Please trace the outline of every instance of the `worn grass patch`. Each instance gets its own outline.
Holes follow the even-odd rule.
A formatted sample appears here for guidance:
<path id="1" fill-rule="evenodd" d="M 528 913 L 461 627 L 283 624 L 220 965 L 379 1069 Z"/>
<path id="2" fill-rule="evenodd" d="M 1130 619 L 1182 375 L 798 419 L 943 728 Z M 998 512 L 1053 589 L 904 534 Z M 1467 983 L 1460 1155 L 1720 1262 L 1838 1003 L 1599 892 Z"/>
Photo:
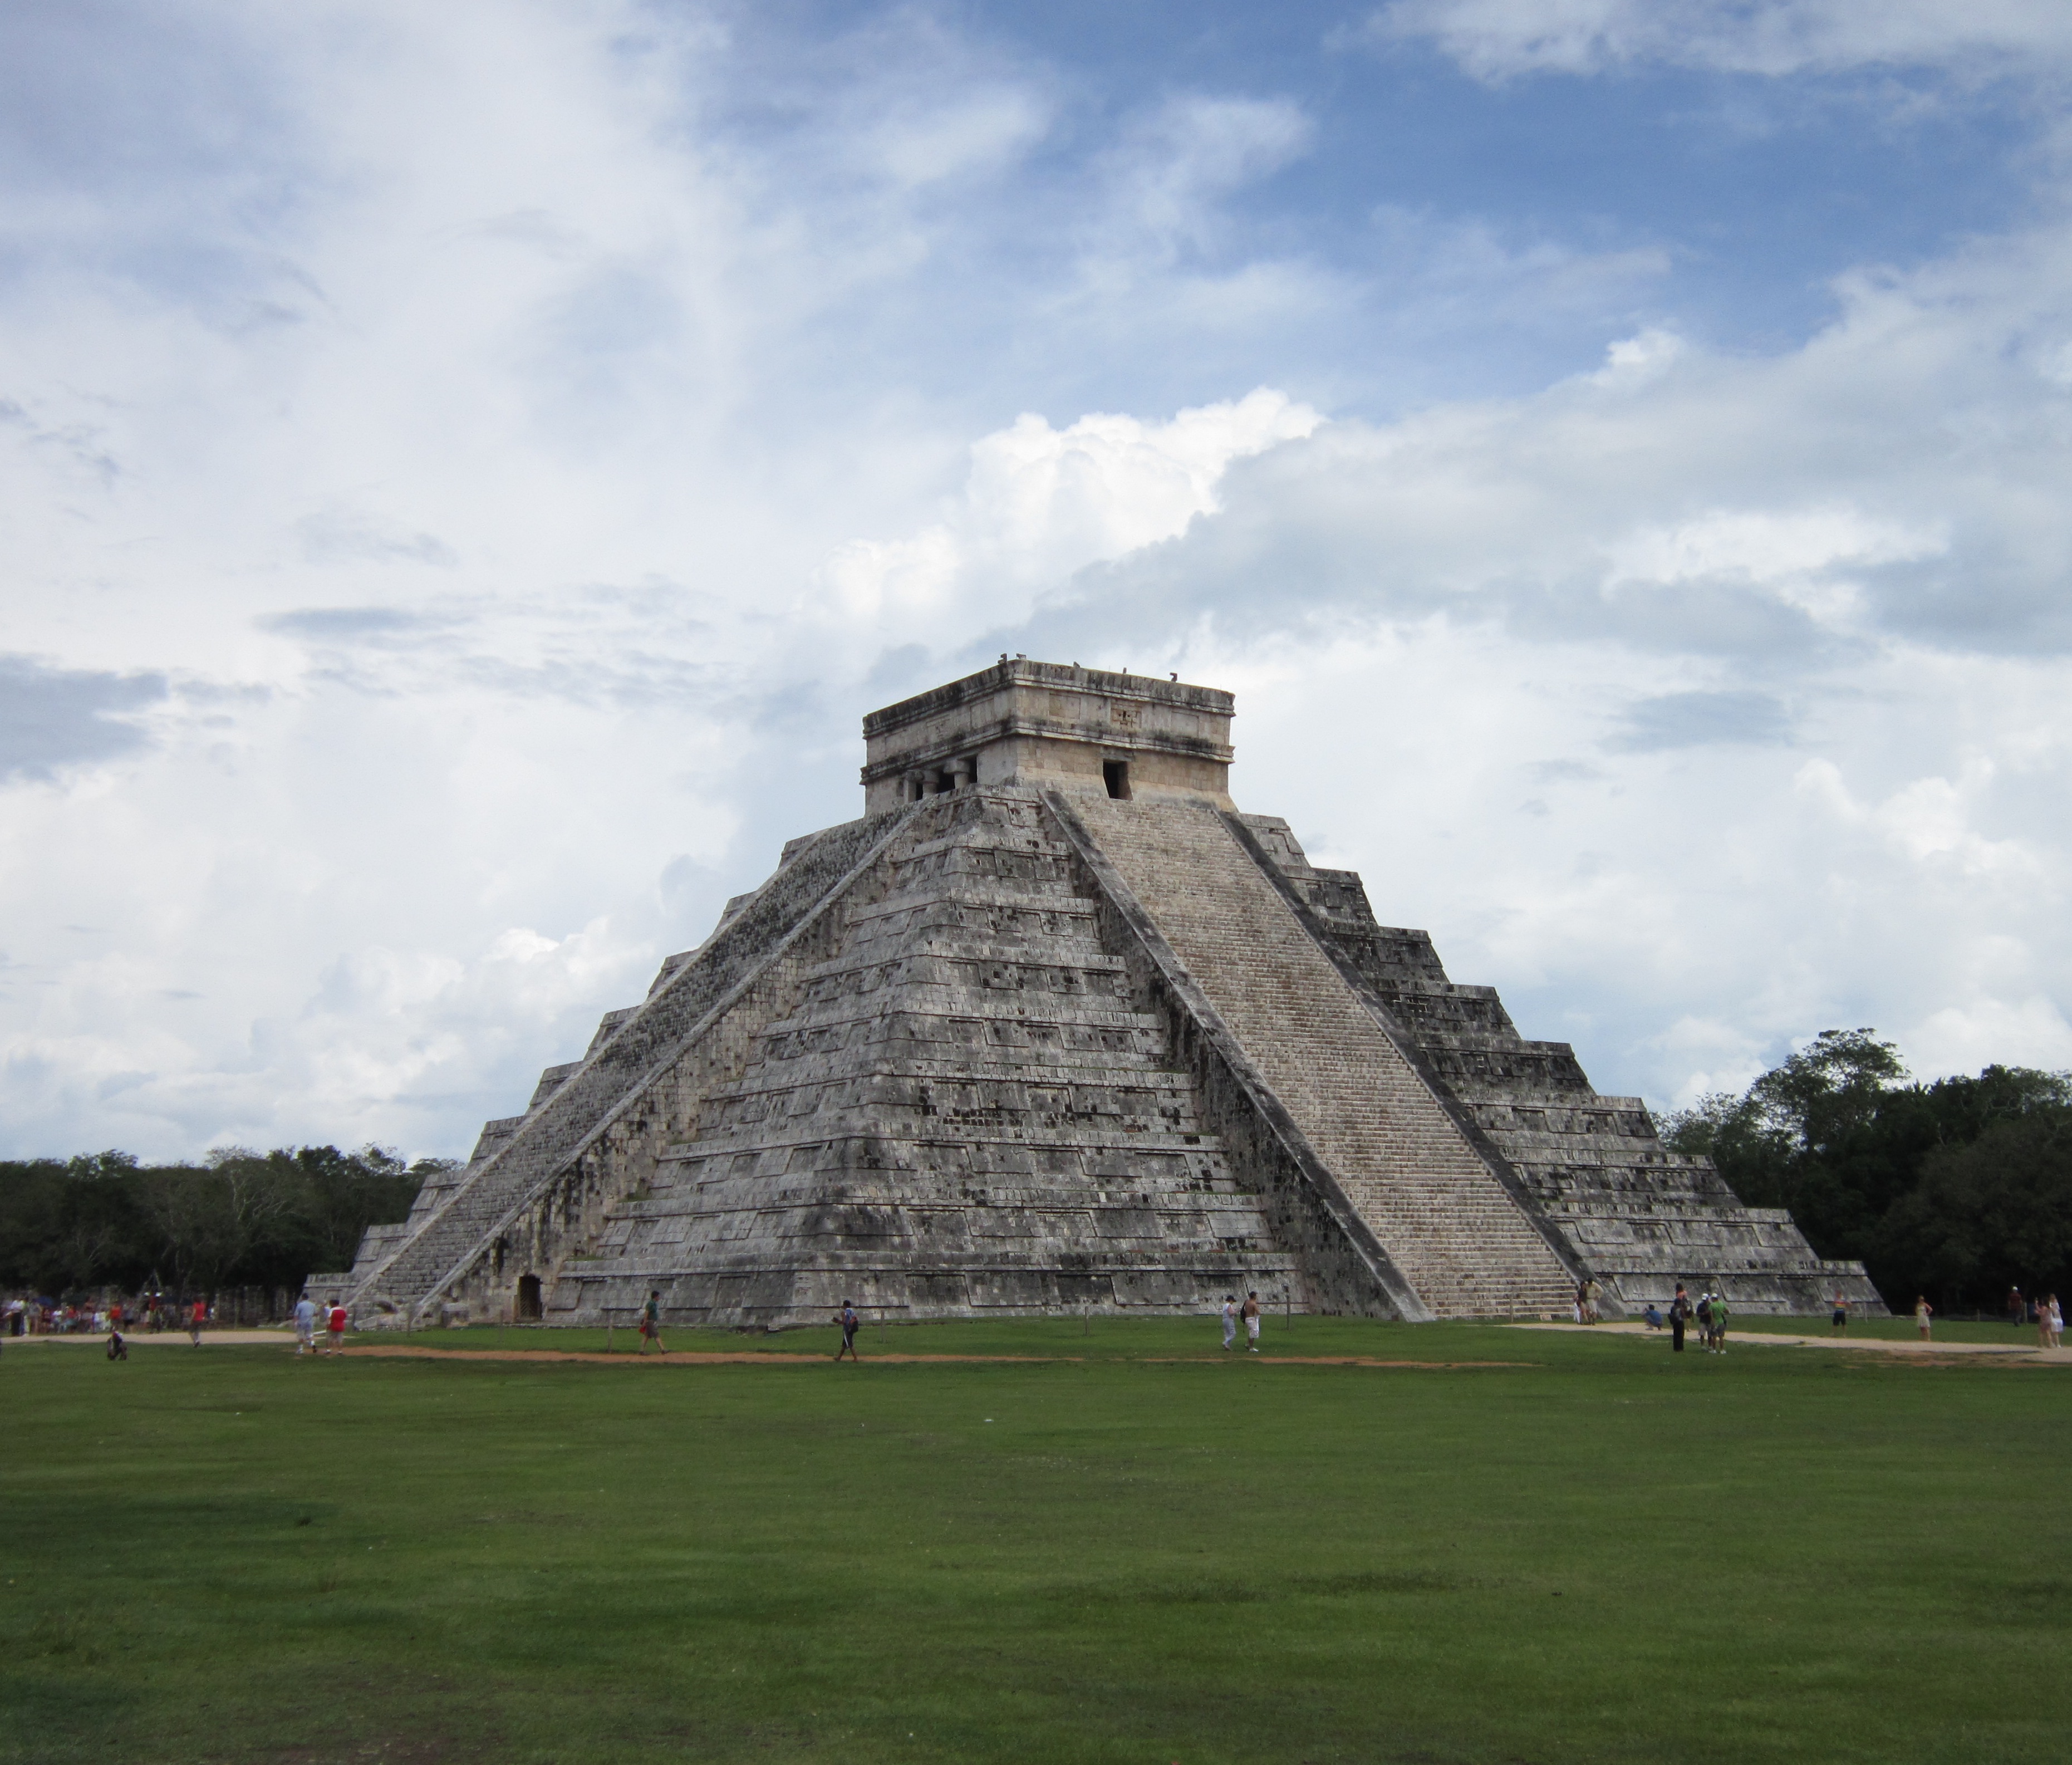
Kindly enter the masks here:
<path id="1" fill-rule="evenodd" d="M 282 1762 L 663 1759 L 1151 1761 L 1988 1761 L 2045 1756 L 2072 1719 L 2072 1524 L 2054 1473 L 2072 1446 L 2067 1380 L 1985 1362 L 1931 1367 L 1792 1351 L 1676 1358 L 1638 1339 L 1297 1319 L 1268 1351 L 1529 1365 L 1443 1371 L 1264 1364 L 1216 1349 L 1212 1323 L 973 1324 L 882 1333 L 901 1351 L 1088 1356 L 1003 1364 L 871 1365 L 801 1367 L 606 1367 L 448 1360 L 298 1361 L 274 1347 L 151 1353 L 117 1365 L 60 1345 L 7 1349 L 0 1365 L 9 1449 L 0 1548 L 9 1639 L 0 1648 L 0 1760 Z M 832 1338 L 775 1338 L 785 1352 L 831 1352 Z M 680 1346 L 738 1348 L 743 1338 L 685 1336 Z"/>

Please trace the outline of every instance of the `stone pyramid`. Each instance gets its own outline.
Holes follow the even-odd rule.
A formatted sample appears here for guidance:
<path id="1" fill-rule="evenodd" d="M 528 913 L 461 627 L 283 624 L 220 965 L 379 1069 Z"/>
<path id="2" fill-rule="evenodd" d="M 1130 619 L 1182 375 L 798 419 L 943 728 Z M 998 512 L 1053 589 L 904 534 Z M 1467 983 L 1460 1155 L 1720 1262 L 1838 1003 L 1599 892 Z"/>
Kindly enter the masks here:
<path id="1" fill-rule="evenodd" d="M 1208 1308 L 1248 1290 L 1276 1306 L 1404 1318 L 1565 1315 L 1579 1280 L 1597 1278 L 1613 1311 L 1667 1299 L 1678 1280 L 1724 1290 L 1741 1310 L 1812 1311 L 1843 1290 L 1858 1310 L 1882 1310 L 1860 1265 L 1821 1262 L 1782 1212 L 1743 1208 L 1705 1161 L 1667 1152 L 1639 1101 L 1595 1094 L 1566 1045 L 1521 1039 L 1492 989 L 1451 984 L 1424 934 L 1377 925 L 1358 876 L 1311 867 L 1284 821 L 1238 813 L 1226 793 L 1231 696 L 1206 688 L 1003 657 L 1001 664 L 867 718 L 865 817 L 791 843 L 763 887 L 733 902 L 704 945 L 667 961 L 643 1005 L 607 1015 L 582 1060 L 547 1069 L 525 1114 L 489 1123 L 467 1169 L 421 1195 L 409 1221 L 370 1229 L 351 1272 L 310 1277 L 313 1292 L 346 1295 L 363 1323 L 421 1324 L 460 1316 L 626 1322 L 654 1290 L 672 1321 L 753 1327 L 822 1319 L 845 1298 L 881 1318 Z"/>

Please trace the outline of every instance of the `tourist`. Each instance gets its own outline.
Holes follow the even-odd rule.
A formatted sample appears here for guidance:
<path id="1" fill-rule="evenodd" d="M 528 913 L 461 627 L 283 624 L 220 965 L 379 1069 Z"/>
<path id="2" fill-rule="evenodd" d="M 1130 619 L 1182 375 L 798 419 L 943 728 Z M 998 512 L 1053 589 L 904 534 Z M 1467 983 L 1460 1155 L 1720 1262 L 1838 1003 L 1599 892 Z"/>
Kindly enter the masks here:
<path id="1" fill-rule="evenodd" d="M 1833 1331 L 1838 1333 L 1845 1333 L 1848 1322 L 1848 1300 L 1839 1289 L 1835 1294 L 1831 1322 Z"/>
<path id="2" fill-rule="evenodd" d="M 1725 1340 L 1729 1307 L 1723 1294 L 1713 1295 L 1710 1314 L 1711 1342 L 1712 1352 L 1723 1355 L 1725 1351 Z"/>
<path id="3" fill-rule="evenodd" d="M 107 1344 L 107 1358 L 111 1361 L 127 1360 L 127 1347 L 119 1329 L 111 1329 Z"/>
<path id="4" fill-rule="evenodd" d="M 327 1321 L 328 1353 L 335 1357 L 342 1353 L 342 1346 L 348 1321 L 347 1310 L 342 1300 L 335 1301 L 329 1311 Z"/>
<path id="5" fill-rule="evenodd" d="M 314 1353 L 314 1327 L 317 1308 L 306 1292 L 300 1298 L 294 1309 L 293 1316 L 296 1342 L 295 1352 L 298 1356 L 308 1353 Z"/>
<path id="6" fill-rule="evenodd" d="M 1659 1331 L 1663 1327 L 1664 1320 L 1662 1312 L 1651 1300 L 1642 1314 L 1642 1320 L 1646 1328 L 1651 1331 Z"/>
<path id="7" fill-rule="evenodd" d="M 192 1345 L 198 1347 L 201 1344 L 202 1331 L 208 1317 L 208 1306 L 204 1298 L 197 1298 L 190 1310 L 189 1332 Z"/>
<path id="8" fill-rule="evenodd" d="M 639 1316 L 639 1331 L 641 1339 L 639 1352 L 644 1355 L 651 1341 L 658 1350 L 666 1354 L 667 1350 L 660 1333 L 660 1312 L 659 1290 L 653 1290 L 643 1306 Z"/>
<path id="9" fill-rule="evenodd" d="M 1914 1312 L 1920 1340 L 1926 1342 L 1930 1339 L 1931 1322 L 1934 1309 L 1924 1296 L 1918 1296 Z"/>
<path id="10" fill-rule="evenodd" d="M 1695 1308 L 1695 1319 L 1698 1326 L 1702 1348 L 1708 1353 L 1711 1350 L 1712 1343 L 1711 1327 L 1711 1310 L 1712 1295 L 1708 1289 L 1699 1298 Z"/>
<path id="11" fill-rule="evenodd" d="M 1248 1352 L 1259 1353 L 1259 1343 L 1261 1325 L 1261 1310 L 1256 1291 L 1248 1291 L 1247 1299 L 1242 1309 L 1249 1343 Z"/>
<path id="12" fill-rule="evenodd" d="M 849 1300 L 845 1299 L 838 1319 L 841 1331 L 841 1342 L 834 1358 L 839 1363 L 845 1352 L 853 1363 L 859 1360 L 855 1344 L 855 1338 L 860 1320 L 855 1308 Z"/>
<path id="13" fill-rule="evenodd" d="M 1602 1289 L 1597 1280 L 1593 1276 L 1586 1281 L 1585 1286 L 1585 1322 L 1593 1325 L 1598 1323 L 1601 1318 L 1600 1303 Z"/>
<path id="14" fill-rule="evenodd" d="M 2018 1327 L 2027 1319 L 2027 1309 L 2022 1294 L 2017 1286 L 2011 1286 L 2006 1301 L 2006 1306 L 2011 1322 Z"/>
<path id="15" fill-rule="evenodd" d="M 1586 1289 L 1585 1284 L 1578 1282 L 1572 1306 L 1573 1322 L 1580 1326 L 1585 1321 Z"/>
<path id="16" fill-rule="evenodd" d="M 1223 1347 L 1227 1352 L 1235 1345 L 1238 1314 L 1236 1302 L 1233 1295 L 1227 1295 L 1222 1308 Z"/>
<path id="17" fill-rule="evenodd" d="M 2049 1319 L 2049 1340 L 2046 1346 L 2053 1349 L 2061 1348 L 2063 1327 L 2062 1309 L 2057 1296 L 2054 1294 L 2049 1296 L 2044 1307 Z"/>
<path id="18" fill-rule="evenodd" d="M 1684 1352 L 1686 1325 L 1692 1312 L 1685 1285 L 1679 1282 L 1669 1310 L 1673 1352 Z"/>

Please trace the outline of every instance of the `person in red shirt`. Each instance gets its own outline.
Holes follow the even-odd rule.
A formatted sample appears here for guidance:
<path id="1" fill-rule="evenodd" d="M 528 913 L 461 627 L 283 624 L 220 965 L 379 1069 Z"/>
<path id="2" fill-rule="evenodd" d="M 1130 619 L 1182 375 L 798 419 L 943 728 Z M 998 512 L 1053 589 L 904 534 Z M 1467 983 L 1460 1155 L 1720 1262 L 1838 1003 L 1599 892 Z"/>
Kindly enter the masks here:
<path id="1" fill-rule="evenodd" d="M 196 1298 L 191 1309 L 189 1330 L 191 1343 L 195 1346 L 200 1346 L 201 1333 L 208 1316 L 208 1307 L 205 1300 Z"/>
<path id="2" fill-rule="evenodd" d="M 328 1340 L 328 1352 L 335 1356 L 342 1352 L 342 1345 L 347 1323 L 347 1307 L 342 1303 L 335 1303 L 329 1311 L 327 1323 Z"/>

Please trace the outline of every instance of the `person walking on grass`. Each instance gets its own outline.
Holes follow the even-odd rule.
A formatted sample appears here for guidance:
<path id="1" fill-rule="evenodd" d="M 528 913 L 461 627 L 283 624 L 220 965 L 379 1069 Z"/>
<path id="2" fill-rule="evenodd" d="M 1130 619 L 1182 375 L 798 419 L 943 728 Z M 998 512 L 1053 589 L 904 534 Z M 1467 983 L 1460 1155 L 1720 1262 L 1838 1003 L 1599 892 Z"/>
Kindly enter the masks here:
<path id="1" fill-rule="evenodd" d="M 860 1319 L 855 1308 L 849 1300 L 845 1299 L 837 1320 L 841 1329 L 841 1342 L 833 1359 L 839 1363 L 845 1352 L 853 1364 L 859 1360 L 855 1344 L 855 1339 Z"/>
<path id="2" fill-rule="evenodd" d="M 653 1290 L 643 1306 L 639 1316 L 639 1331 L 641 1339 L 639 1352 L 644 1355 L 651 1342 L 659 1350 L 666 1355 L 667 1350 L 660 1333 L 660 1312 L 659 1290 Z"/>
<path id="3" fill-rule="evenodd" d="M 201 1345 L 202 1330 L 207 1320 L 208 1309 L 205 1300 L 199 1298 L 194 1302 L 190 1310 L 189 1331 L 191 1344 L 197 1347 Z"/>
<path id="4" fill-rule="evenodd" d="M 314 1354 L 314 1330 L 317 1309 L 313 1301 L 305 1294 L 298 1301 L 294 1310 L 293 1316 L 296 1343 L 295 1352 L 298 1357 L 305 1354 Z"/>
<path id="5" fill-rule="evenodd" d="M 1839 1289 L 1834 1297 L 1832 1319 L 1832 1328 L 1837 1334 L 1845 1333 L 1848 1322 L 1848 1300 Z"/>
<path id="6" fill-rule="evenodd" d="M 1248 1352 L 1258 1354 L 1261 1323 L 1261 1311 L 1256 1292 L 1249 1290 L 1242 1310 L 1248 1339 Z"/>
<path id="7" fill-rule="evenodd" d="M 1238 1310 L 1234 1296 L 1227 1295 L 1222 1308 L 1223 1347 L 1225 1352 L 1230 1351 L 1235 1343 L 1237 1325 Z"/>
<path id="8" fill-rule="evenodd" d="M 2018 1326 L 2026 1319 L 2027 1309 L 2022 1294 L 2017 1286 L 2011 1286 L 2005 1303 L 2011 1323 Z"/>
<path id="9" fill-rule="evenodd" d="M 1918 1296 L 1914 1312 L 1920 1340 L 1926 1342 L 1930 1340 L 1931 1323 L 1934 1309 L 1924 1296 Z"/>
<path id="10" fill-rule="evenodd" d="M 2062 1308 L 2057 1295 L 2054 1294 L 2047 1297 L 2046 1306 L 2049 1319 L 2049 1347 L 2054 1350 L 2062 1348 L 2063 1323 Z"/>
<path id="11" fill-rule="evenodd" d="M 1685 1337 L 1687 1324 L 1691 1314 L 1691 1306 L 1684 1285 L 1679 1282 L 1669 1309 L 1669 1319 L 1671 1334 L 1672 1352 L 1680 1354 L 1685 1351 Z"/>
<path id="12" fill-rule="evenodd" d="M 1714 1294 L 1712 1300 L 1710 1320 L 1713 1352 L 1724 1356 L 1729 1309 L 1724 1294 Z"/>
<path id="13" fill-rule="evenodd" d="M 333 1357 L 341 1355 L 343 1340 L 348 1322 L 347 1310 L 343 1300 L 335 1302 L 330 1309 L 327 1318 L 327 1353 Z"/>

